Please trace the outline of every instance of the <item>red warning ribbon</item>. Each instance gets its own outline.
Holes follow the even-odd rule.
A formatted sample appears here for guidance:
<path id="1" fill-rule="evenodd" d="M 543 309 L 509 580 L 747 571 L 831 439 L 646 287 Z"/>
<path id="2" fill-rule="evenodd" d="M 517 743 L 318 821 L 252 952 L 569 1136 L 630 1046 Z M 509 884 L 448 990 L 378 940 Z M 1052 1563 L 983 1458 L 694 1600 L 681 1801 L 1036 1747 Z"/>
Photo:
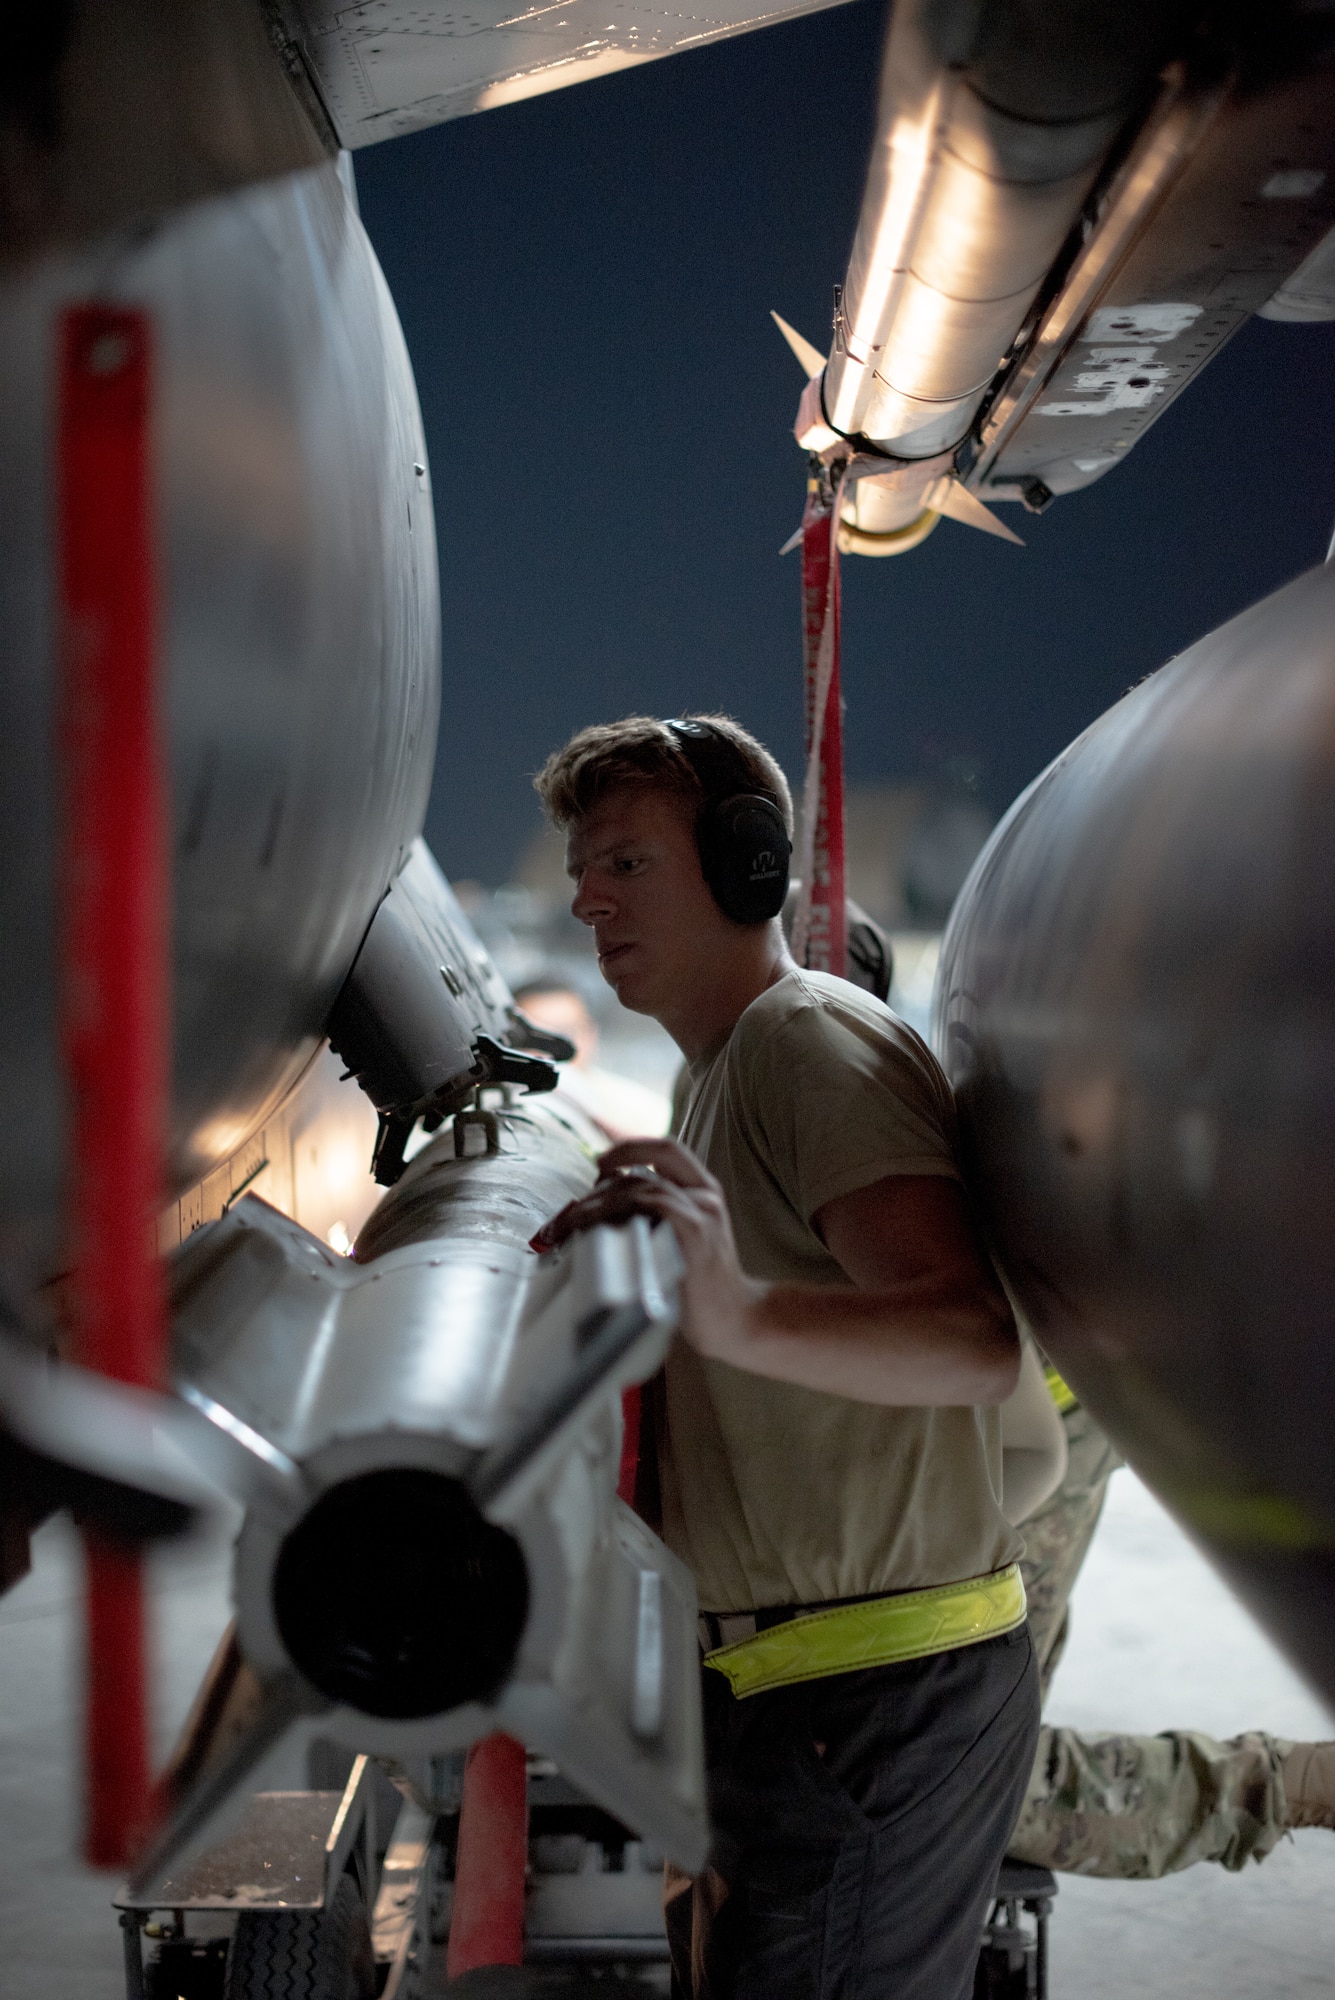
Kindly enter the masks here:
<path id="1" fill-rule="evenodd" d="M 846 977 L 845 850 L 842 705 L 840 685 L 840 586 L 837 529 L 843 486 L 842 473 L 833 480 L 825 468 L 813 462 L 802 526 L 802 576 L 807 758 L 798 867 L 801 889 L 791 945 L 798 964 Z"/>

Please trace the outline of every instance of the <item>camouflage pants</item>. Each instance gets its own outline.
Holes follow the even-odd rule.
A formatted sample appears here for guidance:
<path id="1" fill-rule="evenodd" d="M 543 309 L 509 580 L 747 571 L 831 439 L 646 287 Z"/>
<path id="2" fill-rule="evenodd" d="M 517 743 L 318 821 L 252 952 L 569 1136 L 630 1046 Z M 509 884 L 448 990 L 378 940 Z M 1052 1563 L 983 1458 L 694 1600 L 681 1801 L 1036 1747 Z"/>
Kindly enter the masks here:
<path id="1" fill-rule="evenodd" d="M 1044 1723 L 1010 1855 L 1064 1872 L 1123 1879 L 1155 1878 L 1207 1859 L 1237 1870 L 1251 1857 L 1259 1861 L 1275 1847 L 1287 1823 L 1280 1744 L 1258 1731 L 1222 1743 L 1195 1732 L 1168 1732 L 1155 1736 L 1087 1736 Z M 1044 1698 L 1067 1640 L 1070 1595 L 1098 1524 L 1110 1476 L 1122 1461 L 1082 1408 L 1065 1414 L 1069 1456 L 1067 1475 L 1057 1493 L 1023 1525 L 1026 1550 L 1022 1565 Z"/>

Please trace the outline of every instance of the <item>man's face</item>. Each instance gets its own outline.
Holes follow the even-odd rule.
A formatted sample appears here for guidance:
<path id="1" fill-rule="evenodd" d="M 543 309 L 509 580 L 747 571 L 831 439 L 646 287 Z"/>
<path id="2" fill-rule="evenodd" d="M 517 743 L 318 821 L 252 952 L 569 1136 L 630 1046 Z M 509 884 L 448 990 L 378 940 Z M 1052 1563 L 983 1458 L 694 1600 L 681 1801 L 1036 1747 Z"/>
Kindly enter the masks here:
<path id="1" fill-rule="evenodd" d="M 727 954 L 738 933 L 720 911 L 702 875 L 694 831 L 695 814 L 690 802 L 652 785 L 631 783 L 614 789 L 567 832 L 567 870 L 575 884 L 572 913 L 594 930 L 601 973 L 626 1008 L 661 1018 L 679 1012 L 684 1000 Z"/>

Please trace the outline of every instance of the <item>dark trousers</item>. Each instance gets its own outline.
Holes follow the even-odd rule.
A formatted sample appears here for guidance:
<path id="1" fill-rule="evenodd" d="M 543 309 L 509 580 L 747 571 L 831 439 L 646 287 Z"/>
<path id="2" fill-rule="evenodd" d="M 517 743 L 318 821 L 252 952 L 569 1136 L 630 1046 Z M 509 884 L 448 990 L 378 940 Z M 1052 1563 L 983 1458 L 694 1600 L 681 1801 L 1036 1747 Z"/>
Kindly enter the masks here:
<path id="1" fill-rule="evenodd" d="M 1027 1624 L 1007 1635 L 927 1659 L 841 1675 L 737 1699 L 720 1673 L 703 1670 L 706 1754 L 715 1838 L 708 1871 L 696 1878 L 669 1875 L 665 1903 L 676 2000 L 964 2000 L 972 1991 L 982 1925 L 1031 1770 L 1039 1723 L 1038 1676 Z"/>

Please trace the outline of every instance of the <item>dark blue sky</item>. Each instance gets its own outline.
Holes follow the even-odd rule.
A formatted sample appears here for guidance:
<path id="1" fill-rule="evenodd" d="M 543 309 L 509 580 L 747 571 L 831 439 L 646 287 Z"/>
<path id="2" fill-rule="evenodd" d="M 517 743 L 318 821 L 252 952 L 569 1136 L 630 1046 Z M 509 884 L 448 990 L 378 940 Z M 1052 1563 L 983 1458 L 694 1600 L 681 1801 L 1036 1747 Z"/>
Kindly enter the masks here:
<path id="1" fill-rule="evenodd" d="M 884 10 L 869 0 L 361 152 L 356 162 L 362 212 L 401 313 L 421 395 L 435 491 L 444 619 L 443 724 L 427 835 L 450 874 L 501 882 L 538 820 L 529 774 L 579 724 L 633 710 L 726 707 L 767 739 L 791 772 L 801 767 L 798 558 L 776 556 L 800 516 L 805 466 L 790 433 L 802 376 L 767 318 L 772 306 L 822 346 L 853 232 L 870 137 Z M 1111 476 L 1037 518 L 1004 510 L 1029 545 L 1023 552 L 946 521 L 920 550 L 898 560 L 845 562 L 845 680 L 849 774 L 853 781 L 913 777 L 960 753 L 982 764 L 982 791 L 1000 809 L 1074 734 L 1133 683 L 1211 627 L 1323 556 L 1335 515 L 1335 329 L 1252 322 Z"/>

